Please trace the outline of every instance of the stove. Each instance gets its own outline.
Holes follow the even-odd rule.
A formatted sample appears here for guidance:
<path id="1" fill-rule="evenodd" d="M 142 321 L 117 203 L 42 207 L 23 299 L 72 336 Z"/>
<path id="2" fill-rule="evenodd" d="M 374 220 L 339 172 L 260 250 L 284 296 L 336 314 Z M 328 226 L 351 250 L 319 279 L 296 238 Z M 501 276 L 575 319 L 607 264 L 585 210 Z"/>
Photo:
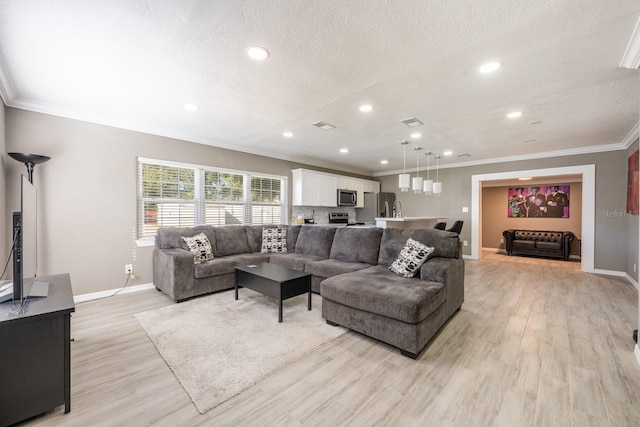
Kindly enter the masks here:
<path id="1" fill-rule="evenodd" d="M 340 224 L 347 225 L 349 221 L 349 214 L 347 213 L 329 213 L 329 224 Z"/>
<path id="2" fill-rule="evenodd" d="M 329 224 L 338 225 L 350 226 L 359 225 L 364 225 L 364 222 L 349 222 L 349 213 L 329 213 Z"/>

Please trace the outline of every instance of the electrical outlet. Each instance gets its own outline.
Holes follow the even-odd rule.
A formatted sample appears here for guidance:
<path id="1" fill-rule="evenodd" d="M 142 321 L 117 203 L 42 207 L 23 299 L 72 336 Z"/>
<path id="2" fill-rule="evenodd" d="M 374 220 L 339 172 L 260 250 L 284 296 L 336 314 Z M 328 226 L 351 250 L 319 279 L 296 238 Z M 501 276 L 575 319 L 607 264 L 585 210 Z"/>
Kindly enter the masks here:
<path id="1" fill-rule="evenodd" d="M 462 211 L 463 213 L 467 213 L 469 212 L 469 208 L 467 207 L 462 207 Z"/>
<path id="2" fill-rule="evenodd" d="M 132 274 L 133 272 L 133 266 L 132 264 L 128 264 L 126 265 L 125 266 L 125 274 Z"/>
<path id="3" fill-rule="evenodd" d="M 500 241 L 500 243 L 504 243 L 504 238 L 501 238 Z"/>
<path id="4" fill-rule="evenodd" d="M 468 245 L 468 241 L 466 240 L 463 241 L 463 246 L 467 247 Z"/>

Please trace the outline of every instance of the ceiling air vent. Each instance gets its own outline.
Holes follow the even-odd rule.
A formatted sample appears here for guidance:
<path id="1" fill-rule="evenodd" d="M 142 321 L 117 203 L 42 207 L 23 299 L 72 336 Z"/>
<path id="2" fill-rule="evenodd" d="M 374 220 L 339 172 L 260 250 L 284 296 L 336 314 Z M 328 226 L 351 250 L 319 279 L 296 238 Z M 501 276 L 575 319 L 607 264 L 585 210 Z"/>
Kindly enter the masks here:
<path id="1" fill-rule="evenodd" d="M 470 157 L 470 154 L 468 153 L 462 153 L 457 155 L 459 156 L 457 157 L 461 158 Z"/>
<path id="2" fill-rule="evenodd" d="M 312 123 L 312 125 L 321 129 L 328 130 L 334 129 L 336 127 L 332 125 L 325 122 L 319 121 L 318 122 Z"/>
<path id="3" fill-rule="evenodd" d="M 405 119 L 399 121 L 409 127 L 415 127 L 425 124 L 422 122 L 414 117 L 413 117 Z"/>

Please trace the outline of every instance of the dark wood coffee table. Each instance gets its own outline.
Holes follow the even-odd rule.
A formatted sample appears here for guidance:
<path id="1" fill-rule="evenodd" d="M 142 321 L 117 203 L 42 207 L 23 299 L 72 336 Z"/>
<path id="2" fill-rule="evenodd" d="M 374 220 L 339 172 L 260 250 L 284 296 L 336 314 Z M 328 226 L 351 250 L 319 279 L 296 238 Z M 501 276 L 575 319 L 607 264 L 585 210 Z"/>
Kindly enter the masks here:
<path id="1" fill-rule="evenodd" d="M 308 310 L 312 310 L 311 281 L 312 274 L 292 269 L 279 265 L 267 263 L 260 263 L 254 265 L 234 267 L 236 271 L 235 292 L 235 299 L 238 300 L 238 287 L 245 287 L 253 290 L 278 300 L 279 304 L 279 322 L 283 322 L 283 301 L 290 298 L 306 293 L 308 293 Z"/>

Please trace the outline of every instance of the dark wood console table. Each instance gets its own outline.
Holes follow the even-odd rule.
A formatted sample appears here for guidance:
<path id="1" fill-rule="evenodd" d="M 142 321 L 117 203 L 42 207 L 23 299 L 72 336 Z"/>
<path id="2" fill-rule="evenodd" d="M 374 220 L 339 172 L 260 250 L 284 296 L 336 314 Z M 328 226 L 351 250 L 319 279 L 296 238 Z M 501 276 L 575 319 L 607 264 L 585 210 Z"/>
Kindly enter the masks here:
<path id="1" fill-rule="evenodd" d="M 49 292 L 46 298 L 28 299 L 23 307 L 19 302 L 7 302 L 0 304 L 0 426 L 6 426 L 50 410 L 64 404 L 66 413 L 70 412 L 70 317 L 75 308 L 69 274 L 38 277 L 37 281 L 49 281 Z"/>

